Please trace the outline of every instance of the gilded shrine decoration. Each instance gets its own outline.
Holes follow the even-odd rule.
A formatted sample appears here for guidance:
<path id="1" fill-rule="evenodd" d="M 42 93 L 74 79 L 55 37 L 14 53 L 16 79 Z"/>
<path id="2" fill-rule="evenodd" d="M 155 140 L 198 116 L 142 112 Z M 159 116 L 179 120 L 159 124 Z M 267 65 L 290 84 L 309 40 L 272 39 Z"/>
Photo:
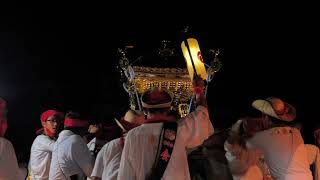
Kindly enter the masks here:
<path id="1" fill-rule="evenodd" d="M 189 106 L 189 102 L 192 95 L 192 84 L 190 78 L 188 74 L 187 69 L 173 68 L 158 68 L 144 67 L 132 66 L 135 73 L 135 77 L 133 80 L 133 82 L 139 95 L 140 95 L 147 90 L 155 87 L 164 89 L 168 90 L 174 94 L 173 108 L 178 111 L 181 117 L 187 116 Z"/>
<path id="2" fill-rule="evenodd" d="M 162 48 L 159 48 L 157 54 L 153 54 L 149 60 L 157 67 L 151 67 L 147 65 L 146 61 L 140 61 L 141 60 L 143 56 L 138 57 L 137 59 L 131 62 L 127 56 L 127 52 L 133 49 L 133 46 L 128 46 L 124 49 L 117 49 L 120 55 L 119 62 L 119 67 L 122 78 L 123 87 L 129 95 L 129 104 L 131 109 L 136 110 L 142 110 L 140 97 L 145 91 L 155 87 L 168 90 L 174 95 L 172 107 L 182 117 L 186 116 L 190 111 L 190 105 L 192 105 L 192 84 L 191 80 L 194 74 L 194 72 L 198 74 L 208 83 L 212 80 L 215 73 L 220 70 L 221 66 L 218 56 L 220 52 L 219 50 L 210 50 L 209 53 L 213 58 L 211 58 L 210 65 L 206 64 L 205 59 L 201 53 L 197 40 L 192 38 L 186 40 L 181 44 L 181 48 L 178 53 L 174 50 L 178 49 L 167 45 L 171 42 L 163 39 L 162 44 Z M 168 62 L 173 62 L 173 60 L 184 63 L 184 67 L 160 67 L 160 63 L 168 64 Z M 189 60 L 192 63 L 191 67 Z M 206 87 L 206 94 L 207 92 L 207 85 Z"/>

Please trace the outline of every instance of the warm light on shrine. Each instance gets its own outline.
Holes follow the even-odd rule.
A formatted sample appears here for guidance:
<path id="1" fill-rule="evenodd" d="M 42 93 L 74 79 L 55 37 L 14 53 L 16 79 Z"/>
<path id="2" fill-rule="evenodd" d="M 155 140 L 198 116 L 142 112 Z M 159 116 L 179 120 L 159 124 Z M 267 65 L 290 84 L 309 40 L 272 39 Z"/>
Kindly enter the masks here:
<path id="1" fill-rule="evenodd" d="M 199 45 L 197 40 L 193 38 L 188 38 L 188 39 L 182 42 L 181 46 L 185 60 L 186 60 L 188 72 L 191 79 L 192 81 L 193 79 L 195 71 L 202 79 L 206 80 L 206 71 L 205 67 L 201 53 Z M 186 41 L 187 43 L 187 44 L 185 43 Z"/>

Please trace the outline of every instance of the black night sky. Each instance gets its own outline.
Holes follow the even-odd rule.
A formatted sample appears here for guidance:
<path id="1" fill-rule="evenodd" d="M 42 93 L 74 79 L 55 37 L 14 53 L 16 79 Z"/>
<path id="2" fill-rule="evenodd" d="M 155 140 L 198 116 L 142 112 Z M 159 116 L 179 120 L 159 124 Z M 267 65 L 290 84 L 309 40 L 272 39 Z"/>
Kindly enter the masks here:
<path id="1" fill-rule="evenodd" d="M 317 87 L 319 72 L 318 68 L 319 53 L 319 35 L 315 21 L 317 16 L 310 11 L 306 14 L 293 10 L 289 13 L 283 13 L 283 8 L 273 11 L 264 11 L 258 15 L 259 9 L 252 13 L 242 14 L 235 16 L 226 16 L 226 13 L 216 16 L 210 11 L 205 11 L 194 18 L 189 17 L 189 21 L 183 20 L 178 12 L 171 14 L 162 9 L 156 12 L 152 9 L 143 9 L 127 10 L 119 6 L 111 12 L 112 5 L 108 6 L 90 3 L 64 4 L 56 4 L 33 2 L 14 2 L 6 2 L 0 6 L 0 95 L 8 100 L 9 108 L 8 120 L 9 128 L 6 137 L 12 141 L 20 158 L 27 157 L 33 140 L 35 136 L 35 130 L 40 127 L 39 115 L 44 110 L 50 108 L 57 108 L 63 110 L 75 109 L 84 113 L 93 121 L 105 120 L 112 121 L 114 116 L 121 114 L 127 105 L 127 94 L 122 88 L 119 80 L 120 76 L 116 67 L 118 65 L 117 48 L 133 43 L 137 48 L 139 53 L 146 54 L 158 48 L 161 40 L 168 39 L 178 43 L 180 32 L 185 26 L 189 26 L 193 36 L 197 37 L 202 51 L 211 48 L 221 48 L 221 61 L 223 66 L 209 86 L 208 100 L 211 112 L 212 120 L 216 126 L 226 126 L 236 119 L 250 104 L 253 99 L 271 96 L 276 96 L 284 99 L 296 106 L 299 120 L 305 125 L 304 131 L 308 131 L 318 119 L 316 105 L 319 99 Z M 167 63 L 151 61 L 147 62 L 154 65 Z M 306 141 L 310 141 L 309 134 L 305 132 Z"/>

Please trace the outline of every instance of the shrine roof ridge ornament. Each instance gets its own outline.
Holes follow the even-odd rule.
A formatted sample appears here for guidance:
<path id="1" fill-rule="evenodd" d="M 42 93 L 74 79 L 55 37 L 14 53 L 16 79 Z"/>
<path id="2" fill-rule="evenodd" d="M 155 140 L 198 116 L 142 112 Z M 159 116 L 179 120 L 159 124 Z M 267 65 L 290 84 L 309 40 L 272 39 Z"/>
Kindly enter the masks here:
<path id="1" fill-rule="evenodd" d="M 143 76 L 150 77 L 159 76 L 168 77 L 185 78 L 189 78 L 189 76 L 188 72 L 186 68 L 165 68 L 149 67 L 137 66 L 133 66 L 133 69 L 137 76 Z"/>

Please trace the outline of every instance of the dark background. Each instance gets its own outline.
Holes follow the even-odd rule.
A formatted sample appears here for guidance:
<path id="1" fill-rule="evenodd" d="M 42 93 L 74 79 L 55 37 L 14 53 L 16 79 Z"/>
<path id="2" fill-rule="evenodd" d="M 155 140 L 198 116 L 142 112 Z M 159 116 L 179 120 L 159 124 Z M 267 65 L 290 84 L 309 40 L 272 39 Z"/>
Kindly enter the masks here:
<path id="1" fill-rule="evenodd" d="M 204 4 L 192 8 L 196 10 L 191 17 L 184 7 L 172 8 L 170 4 L 163 4 L 156 9 L 154 5 L 149 8 L 127 8 L 117 4 L 98 4 L 86 2 L 67 3 L 33 2 L 21 2 L 11 1 L 2 3 L 0 7 L 1 18 L 0 31 L 0 95 L 8 100 L 9 108 L 8 119 L 9 127 L 6 137 L 12 141 L 16 149 L 19 159 L 27 161 L 32 142 L 35 137 L 35 132 L 40 126 L 39 115 L 48 108 L 55 108 L 65 111 L 72 109 L 80 111 L 92 121 L 113 121 L 113 117 L 121 115 L 128 105 L 127 94 L 122 88 L 117 67 L 118 63 L 117 48 L 132 43 L 136 48 L 136 56 L 148 54 L 159 48 L 161 40 L 167 39 L 172 41 L 178 50 L 181 38 L 180 30 L 189 25 L 191 34 L 197 38 L 203 52 L 211 48 L 221 48 L 221 61 L 223 66 L 209 85 L 208 101 L 214 127 L 227 127 L 233 122 L 249 107 L 252 99 L 276 96 L 286 100 L 297 108 L 298 120 L 304 124 L 303 132 L 307 143 L 313 142 L 311 132 L 313 124 L 318 121 L 318 93 L 317 86 L 319 74 L 318 67 L 319 53 L 319 32 L 317 28 L 319 20 L 316 11 L 296 3 L 295 7 L 280 6 L 263 9 L 259 6 L 249 11 L 237 8 L 218 11 L 218 6 L 206 9 Z M 150 59 L 143 62 L 155 66 L 169 62 Z M 176 65 L 185 64 L 180 61 Z"/>

